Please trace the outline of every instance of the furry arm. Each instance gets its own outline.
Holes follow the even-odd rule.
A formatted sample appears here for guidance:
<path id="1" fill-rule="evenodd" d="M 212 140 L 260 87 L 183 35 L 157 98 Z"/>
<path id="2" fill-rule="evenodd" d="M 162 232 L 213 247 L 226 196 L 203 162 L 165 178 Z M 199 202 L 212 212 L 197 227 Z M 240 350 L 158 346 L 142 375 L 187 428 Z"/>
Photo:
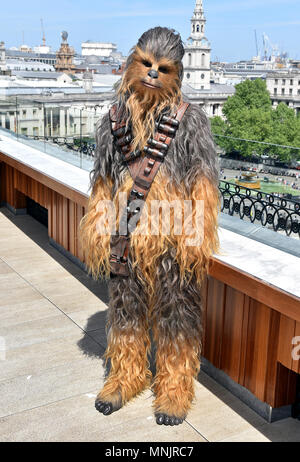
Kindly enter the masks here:
<path id="1" fill-rule="evenodd" d="M 110 270 L 109 266 L 110 236 L 108 233 L 104 235 L 99 229 L 99 225 L 104 216 L 107 216 L 107 207 L 99 205 L 104 204 L 112 199 L 113 191 L 113 182 L 112 177 L 114 176 L 113 159 L 115 154 L 113 144 L 110 125 L 109 114 L 105 114 L 96 128 L 96 150 L 94 168 L 91 173 L 91 185 L 92 191 L 89 200 L 87 212 L 80 224 L 80 236 L 85 258 L 85 262 L 91 274 L 96 278 L 100 276 L 109 276 Z"/>

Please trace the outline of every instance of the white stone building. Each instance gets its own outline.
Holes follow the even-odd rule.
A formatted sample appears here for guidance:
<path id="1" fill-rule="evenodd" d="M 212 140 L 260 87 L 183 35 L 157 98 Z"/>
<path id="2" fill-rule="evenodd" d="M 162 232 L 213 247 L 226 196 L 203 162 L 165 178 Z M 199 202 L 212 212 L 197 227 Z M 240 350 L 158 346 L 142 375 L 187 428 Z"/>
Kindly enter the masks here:
<path id="1" fill-rule="evenodd" d="M 98 120 L 107 112 L 111 103 L 112 93 L 106 93 L 80 94 L 68 95 L 63 93 L 56 95 L 48 96 L 40 95 L 33 99 L 29 97 L 17 95 L 13 98 L 5 99 L 0 98 L 0 127 L 31 138 L 34 137 L 43 139 L 45 137 L 49 139 L 58 138 L 63 138 L 94 137 L 95 129 Z"/>
<path id="2" fill-rule="evenodd" d="M 117 47 L 116 45 L 112 43 L 94 42 L 90 41 L 86 41 L 81 44 L 82 50 L 82 56 L 89 56 L 94 55 L 92 56 L 107 57 L 111 55 L 111 53 L 112 53 L 117 51 Z"/>
<path id="3" fill-rule="evenodd" d="M 269 73 L 266 79 L 267 87 L 271 97 L 274 109 L 281 102 L 285 103 L 290 107 L 294 109 L 298 114 L 300 111 L 300 71 L 295 70 L 280 72 Z"/>

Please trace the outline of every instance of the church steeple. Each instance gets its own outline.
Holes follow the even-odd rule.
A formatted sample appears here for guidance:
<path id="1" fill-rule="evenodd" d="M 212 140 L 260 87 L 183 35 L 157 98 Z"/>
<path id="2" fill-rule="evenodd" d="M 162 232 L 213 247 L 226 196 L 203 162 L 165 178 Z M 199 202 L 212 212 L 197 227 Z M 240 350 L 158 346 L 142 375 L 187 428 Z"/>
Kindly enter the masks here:
<path id="1" fill-rule="evenodd" d="M 191 34 L 185 46 L 185 55 L 183 59 L 184 69 L 184 77 L 183 82 L 196 89 L 203 90 L 210 90 L 210 59 L 211 47 L 205 35 L 205 30 L 206 20 L 204 15 L 203 2 L 202 0 L 196 0 L 194 12 L 191 21 Z"/>
<path id="2" fill-rule="evenodd" d="M 196 0 L 196 3 L 193 16 L 191 19 L 191 36 L 190 38 L 194 40 L 201 40 L 205 35 L 205 26 L 206 20 L 204 14 L 203 4 L 202 0 Z"/>

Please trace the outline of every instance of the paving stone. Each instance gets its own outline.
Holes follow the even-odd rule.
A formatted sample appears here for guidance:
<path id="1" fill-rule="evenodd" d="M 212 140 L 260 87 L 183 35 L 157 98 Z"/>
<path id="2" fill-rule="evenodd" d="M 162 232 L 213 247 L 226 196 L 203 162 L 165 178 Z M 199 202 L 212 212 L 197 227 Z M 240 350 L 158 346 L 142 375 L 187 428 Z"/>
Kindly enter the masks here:
<path id="1" fill-rule="evenodd" d="M 104 369 L 101 362 L 96 359 L 84 357 L 83 359 L 66 363 L 61 366 L 48 369 L 39 373 L 27 376 L 20 376 L 15 378 L 0 382 L 0 396 L 5 396 L 5 400 L 1 400 L 0 405 L 0 417 L 5 416 L 37 407 L 54 402 L 95 389 L 103 386 Z"/>
<path id="2" fill-rule="evenodd" d="M 54 316 L 22 323 L 7 327 L 0 327 L 0 336 L 5 339 L 7 349 L 20 348 L 32 344 L 54 339 L 54 338 L 67 337 L 77 331 L 78 331 L 79 327 L 75 325 L 71 320 L 62 314 Z"/>
<path id="3" fill-rule="evenodd" d="M 229 438 L 255 427 L 256 428 L 260 427 L 265 424 L 265 420 L 238 399 L 228 391 L 219 385 L 215 384 L 213 380 L 206 376 L 205 379 L 206 383 L 211 382 L 213 386 L 209 388 L 196 381 L 195 392 L 195 399 L 192 408 L 187 417 L 187 421 L 206 438 L 209 442 L 216 442 L 223 438 Z M 217 391 L 222 390 L 220 394 Z"/>
<path id="4" fill-rule="evenodd" d="M 104 328 L 105 330 L 106 322 L 107 308 L 105 304 L 100 305 L 101 310 L 99 310 L 99 305 L 93 306 L 87 306 L 84 310 L 68 313 L 68 316 L 78 325 L 87 332 L 99 330 L 99 327 L 103 331 Z"/>
<path id="5" fill-rule="evenodd" d="M 266 423 L 258 428 L 251 428 L 244 432 L 225 439 L 219 440 L 222 442 L 270 442 L 300 442 L 300 422 L 298 419 L 289 418 L 279 421 L 275 422 L 271 424 Z"/>
<path id="6" fill-rule="evenodd" d="M 18 302 L 10 303 L 6 305 L 1 305 L 1 295 L 0 298 L 0 303 L 1 329 L 6 327 L 24 323 L 44 318 L 56 316 L 56 315 L 60 314 L 56 307 L 46 299 L 42 297 L 35 300 L 22 301 L 22 297 Z"/>
<path id="7" fill-rule="evenodd" d="M 45 370 L 55 368 L 74 361 L 83 359 L 85 356 L 97 358 L 101 367 L 104 349 L 90 337 L 80 330 L 77 330 L 68 336 L 45 341 L 28 345 L 15 349 L 11 349 L 6 352 L 5 359 L 0 362 L 0 381 L 11 379 L 15 377 L 22 376 L 36 375 Z M 100 367 L 95 362 L 95 367 Z"/>
<path id="8" fill-rule="evenodd" d="M 107 341 L 106 326 L 103 322 L 100 329 L 90 331 L 89 334 L 92 338 L 102 346 L 105 348 L 107 347 Z"/>
<path id="9" fill-rule="evenodd" d="M 97 391 L 87 393 L 57 402 L 0 419 L 0 441 L 44 441 L 59 442 L 63 441 L 110 442 L 138 442 L 142 441 L 149 442 L 158 442 L 162 441 L 171 442 L 201 442 L 206 441 L 195 430 L 186 423 L 178 427 L 159 427 L 154 420 L 152 405 L 152 393 L 148 390 L 117 412 L 106 417 L 97 412 L 93 406 Z M 25 419 L 27 424 L 23 425 Z"/>

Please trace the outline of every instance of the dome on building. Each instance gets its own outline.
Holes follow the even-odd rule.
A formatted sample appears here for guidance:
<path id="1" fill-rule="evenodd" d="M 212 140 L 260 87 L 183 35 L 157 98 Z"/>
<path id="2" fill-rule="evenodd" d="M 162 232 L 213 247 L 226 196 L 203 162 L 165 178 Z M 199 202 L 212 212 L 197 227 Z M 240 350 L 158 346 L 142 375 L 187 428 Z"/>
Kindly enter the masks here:
<path id="1" fill-rule="evenodd" d="M 95 55 L 88 55 L 87 57 L 86 55 L 85 61 L 86 63 L 91 64 L 99 64 L 99 57 Z"/>

